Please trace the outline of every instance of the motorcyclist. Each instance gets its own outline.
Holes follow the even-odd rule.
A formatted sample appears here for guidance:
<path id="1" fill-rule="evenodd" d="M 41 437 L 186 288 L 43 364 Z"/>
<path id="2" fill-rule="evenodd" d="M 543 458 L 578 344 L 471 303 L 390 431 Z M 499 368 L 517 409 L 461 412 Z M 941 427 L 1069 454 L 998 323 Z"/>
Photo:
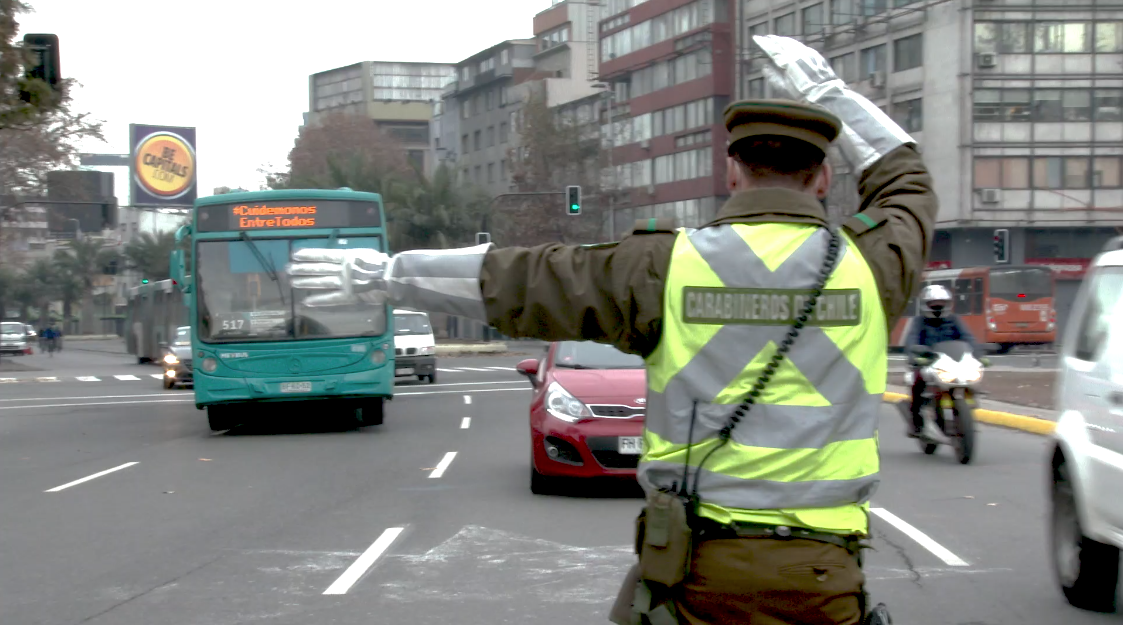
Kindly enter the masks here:
<path id="1" fill-rule="evenodd" d="M 977 347 L 975 339 L 968 329 L 953 313 L 953 299 L 950 291 L 942 285 L 928 285 L 922 291 L 919 298 L 921 313 L 914 318 L 906 345 L 910 349 L 914 346 L 932 346 L 938 343 L 949 341 L 964 341 L 970 343 L 973 349 Z M 912 388 L 910 409 L 913 428 L 909 436 L 915 438 L 920 436 L 924 428 L 924 421 L 920 411 L 923 401 L 923 393 L 927 385 L 919 372 L 920 366 L 913 365 L 914 376 Z"/>

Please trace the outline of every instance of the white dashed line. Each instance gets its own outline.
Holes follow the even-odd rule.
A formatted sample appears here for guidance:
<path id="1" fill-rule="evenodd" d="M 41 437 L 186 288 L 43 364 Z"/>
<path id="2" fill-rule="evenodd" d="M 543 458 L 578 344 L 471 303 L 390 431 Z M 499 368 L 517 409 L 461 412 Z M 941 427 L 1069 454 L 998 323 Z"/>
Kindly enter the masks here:
<path id="1" fill-rule="evenodd" d="M 489 369 L 481 368 L 461 367 L 460 370 L 463 371 L 488 372 L 492 371 Z"/>
<path id="2" fill-rule="evenodd" d="M 462 420 L 460 427 L 462 429 L 467 429 L 470 427 L 471 419 L 470 417 L 464 417 Z"/>
<path id="3" fill-rule="evenodd" d="M 57 377 L 37 377 L 36 380 L 37 382 L 46 383 L 57 382 L 59 381 Z"/>
<path id="4" fill-rule="evenodd" d="M 399 527 L 387 528 L 378 539 L 352 563 L 336 581 L 323 592 L 324 595 L 341 595 L 346 593 L 389 547 L 405 528 Z"/>
<path id="5" fill-rule="evenodd" d="M 43 491 L 48 493 L 57 492 L 71 487 L 97 478 L 132 466 L 138 464 L 138 462 L 131 462 L 103 471 L 91 475 L 45 491 Z"/>
<path id="6" fill-rule="evenodd" d="M 464 403 L 469 406 L 472 402 L 471 397 L 470 395 L 465 395 L 464 398 Z"/>
<path id="7" fill-rule="evenodd" d="M 438 464 L 436 468 L 434 468 L 428 477 L 431 478 L 440 478 L 452 462 L 458 452 L 448 452 Z"/>
<path id="8" fill-rule="evenodd" d="M 97 382 L 102 381 L 98 378 L 93 376 L 80 376 L 75 379 L 82 382 Z"/>
<path id="9" fill-rule="evenodd" d="M 921 531 L 884 508 L 870 508 L 870 511 L 898 529 L 935 555 L 950 566 L 970 566 L 967 562 L 963 560 Z"/>
<path id="10" fill-rule="evenodd" d="M 113 375 L 117 380 L 126 381 L 136 381 L 141 379 L 135 375 L 127 374 L 125 375 Z"/>
<path id="11" fill-rule="evenodd" d="M 489 370 L 504 371 L 512 372 L 517 370 L 516 369 L 512 367 L 488 367 Z"/>
<path id="12" fill-rule="evenodd" d="M 165 376 L 162 374 L 150 374 L 150 377 L 154 379 L 163 379 Z"/>

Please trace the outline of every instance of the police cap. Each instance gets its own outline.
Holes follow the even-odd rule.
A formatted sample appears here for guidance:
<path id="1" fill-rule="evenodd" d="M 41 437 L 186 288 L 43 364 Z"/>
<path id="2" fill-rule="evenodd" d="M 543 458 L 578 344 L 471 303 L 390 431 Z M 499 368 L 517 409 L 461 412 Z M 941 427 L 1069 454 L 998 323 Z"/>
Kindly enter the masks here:
<path id="1" fill-rule="evenodd" d="M 813 144 L 825 153 L 829 145 L 840 133 L 842 122 L 836 115 L 818 105 L 783 99 L 755 99 L 734 102 L 728 105 L 724 112 L 724 121 L 729 134 L 728 148 L 731 154 L 734 143 L 742 139 L 764 135 L 789 137 Z"/>

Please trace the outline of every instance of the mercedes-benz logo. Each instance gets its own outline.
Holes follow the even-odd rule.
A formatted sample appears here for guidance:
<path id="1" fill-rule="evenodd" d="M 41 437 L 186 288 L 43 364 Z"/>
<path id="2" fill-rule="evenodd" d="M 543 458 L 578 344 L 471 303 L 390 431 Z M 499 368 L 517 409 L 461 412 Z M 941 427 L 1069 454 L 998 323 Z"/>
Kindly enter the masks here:
<path id="1" fill-rule="evenodd" d="M 300 361 L 294 358 L 289 361 L 289 368 L 290 372 L 294 373 L 298 373 L 300 370 Z"/>

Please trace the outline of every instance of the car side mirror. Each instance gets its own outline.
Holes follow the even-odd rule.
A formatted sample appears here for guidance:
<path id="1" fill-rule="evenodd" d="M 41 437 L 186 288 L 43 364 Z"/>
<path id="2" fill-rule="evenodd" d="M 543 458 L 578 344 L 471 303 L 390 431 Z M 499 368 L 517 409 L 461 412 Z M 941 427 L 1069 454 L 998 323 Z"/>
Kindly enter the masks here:
<path id="1" fill-rule="evenodd" d="M 537 376 L 539 372 L 539 362 L 535 359 L 525 359 L 517 364 L 516 369 L 519 373 L 527 377 L 535 388 L 537 388 L 538 384 Z"/>

